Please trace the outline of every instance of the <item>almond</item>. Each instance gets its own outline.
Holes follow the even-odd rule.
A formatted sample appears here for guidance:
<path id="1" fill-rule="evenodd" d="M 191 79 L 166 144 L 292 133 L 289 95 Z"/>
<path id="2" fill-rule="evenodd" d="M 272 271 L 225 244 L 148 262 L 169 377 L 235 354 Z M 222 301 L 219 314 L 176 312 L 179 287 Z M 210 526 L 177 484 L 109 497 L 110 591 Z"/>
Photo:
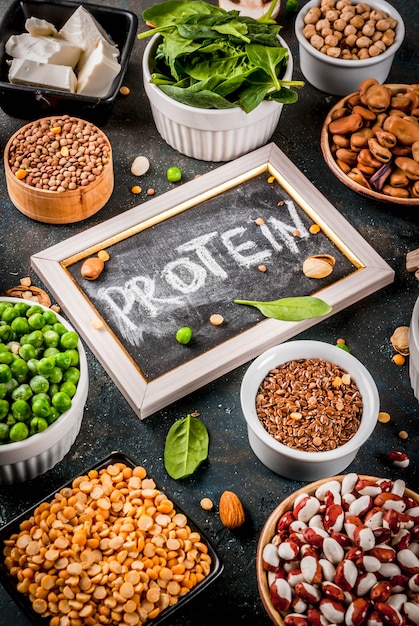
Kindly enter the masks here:
<path id="1" fill-rule="evenodd" d="M 219 512 L 221 521 L 225 527 L 232 529 L 240 527 L 245 522 L 245 515 L 242 503 L 236 494 L 230 491 L 224 491 L 221 496 L 219 503 Z"/>

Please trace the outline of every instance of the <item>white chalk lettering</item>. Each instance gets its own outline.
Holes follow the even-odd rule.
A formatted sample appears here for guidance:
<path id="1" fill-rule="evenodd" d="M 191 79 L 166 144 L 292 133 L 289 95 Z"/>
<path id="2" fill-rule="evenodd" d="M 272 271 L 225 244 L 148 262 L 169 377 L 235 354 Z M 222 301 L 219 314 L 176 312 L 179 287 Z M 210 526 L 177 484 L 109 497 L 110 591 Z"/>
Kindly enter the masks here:
<path id="1" fill-rule="evenodd" d="M 309 233 L 297 213 L 294 203 L 287 200 L 286 205 L 291 218 L 293 219 L 294 225 L 290 225 L 285 223 L 273 216 L 268 217 L 268 222 L 283 241 L 287 248 L 293 253 L 298 254 L 298 250 L 297 239 L 293 233 L 297 229 L 300 233 L 300 238 L 304 238 L 309 236 Z M 271 232 L 264 223 L 261 228 L 263 234 L 270 242 L 274 250 L 281 251 L 283 247 L 273 236 Z"/>
<path id="2" fill-rule="evenodd" d="M 189 258 L 183 257 L 183 258 L 170 262 L 163 268 L 162 275 L 171 287 L 177 291 L 186 294 L 192 293 L 198 290 L 204 286 L 207 273 L 203 267 L 191 261 Z M 190 277 L 187 283 L 184 279 Z M 179 269 L 180 273 L 176 273 Z"/>
<path id="3" fill-rule="evenodd" d="M 214 231 L 214 232 L 195 238 L 177 247 L 176 250 L 181 254 L 187 252 L 195 252 L 200 260 L 209 271 L 213 275 L 222 279 L 226 279 L 228 277 L 227 273 L 214 258 L 206 246 L 211 240 L 218 236 L 218 232 Z"/>
<path id="4" fill-rule="evenodd" d="M 256 249 L 256 242 L 248 240 L 240 244 L 236 245 L 233 244 L 232 239 L 237 236 L 241 236 L 248 230 L 244 227 L 237 227 L 221 234 L 221 239 L 224 245 L 234 260 L 239 266 L 248 268 L 257 265 L 271 257 L 272 252 L 268 250 L 263 250 L 250 255 L 243 255 L 242 252 Z"/>

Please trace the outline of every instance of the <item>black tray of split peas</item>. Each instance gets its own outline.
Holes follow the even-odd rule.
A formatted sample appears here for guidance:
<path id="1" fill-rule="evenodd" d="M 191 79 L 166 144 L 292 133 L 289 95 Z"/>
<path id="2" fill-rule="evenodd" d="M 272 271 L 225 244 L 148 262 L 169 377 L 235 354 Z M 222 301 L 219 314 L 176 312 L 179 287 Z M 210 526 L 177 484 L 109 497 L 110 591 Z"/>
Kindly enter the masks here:
<path id="1" fill-rule="evenodd" d="M 122 453 L 114 452 L 0 529 L 0 581 L 26 616 L 37 626 L 58 626 L 61 616 L 77 618 L 86 624 L 141 624 L 160 625 L 215 580 L 222 572 L 223 566 L 208 538 L 167 494 L 159 489 L 143 467 L 138 465 Z"/>

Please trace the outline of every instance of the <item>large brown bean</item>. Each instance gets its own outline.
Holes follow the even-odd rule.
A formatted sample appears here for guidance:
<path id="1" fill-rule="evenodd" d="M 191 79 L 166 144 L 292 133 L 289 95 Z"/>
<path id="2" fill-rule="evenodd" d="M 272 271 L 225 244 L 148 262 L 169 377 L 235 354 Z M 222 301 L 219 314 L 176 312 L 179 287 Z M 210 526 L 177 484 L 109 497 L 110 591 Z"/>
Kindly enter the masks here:
<path id="1" fill-rule="evenodd" d="M 406 175 L 409 179 L 414 180 L 419 180 L 419 163 L 414 160 L 414 159 L 406 157 L 396 157 L 395 162 L 396 166 L 400 168 Z"/>
<path id="2" fill-rule="evenodd" d="M 397 138 L 398 142 L 402 144 L 411 146 L 414 142 L 419 141 L 419 123 L 393 115 L 388 116 L 383 125 L 384 130 L 394 134 Z"/>
<path id="3" fill-rule="evenodd" d="M 355 132 L 361 128 L 363 124 L 363 120 L 361 116 L 356 113 L 351 114 L 332 121 L 329 126 L 329 129 L 332 134 L 341 134 L 343 135 Z"/>
<path id="4" fill-rule="evenodd" d="M 365 127 L 353 133 L 350 138 L 350 146 L 353 151 L 360 150 L 368 146 L 368 140 L 374 136 L 373 130 L 369 127 Z"/>
<path id="5" fill-rule="evenodd" d="M 390 150 L 382 146 L 375 138 L 371 138 L 368 142 L 369 149 L 375 158 L 383 163 L 388 163 L 392 158 L 392 154 Z"/>
<path id="6" fill-rule="evenodd" d="M 391 91 L 384 85 L 379 84 L 375 84 L 368 88 L 365 94 L 364 98 L 366 106 L 372 111 L 376 113 L 381 113 L 385 111 L 389 108 L 391 100 Z"/>
<path id="7" fill-rule="evenodd" d="M 419 141 L 415 141 L 412 145 L 412 156 L 415 161 L 419 163 Z"/>
<path id="8" fill-rule="evenodd" d="M 394 134 L 384 130 L 380 128 L 377 128 L 374 133 L 376 138 L 380 144 L 382 146 L 390 150 L 395 146 L 397 142 L 397 138 Z"/>

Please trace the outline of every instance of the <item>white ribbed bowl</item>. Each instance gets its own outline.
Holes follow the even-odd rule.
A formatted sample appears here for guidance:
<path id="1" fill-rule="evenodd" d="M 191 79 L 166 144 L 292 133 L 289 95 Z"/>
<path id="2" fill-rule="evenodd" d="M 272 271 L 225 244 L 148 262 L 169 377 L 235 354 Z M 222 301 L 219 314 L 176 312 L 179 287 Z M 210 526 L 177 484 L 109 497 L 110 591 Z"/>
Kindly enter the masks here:
<path id="1" fill-rule="evenodd" d="M 247 423 L 249 443 L 256 456 L 272 471 L 286 478 L 305 481 L 318 480 L 341 472 L 349 466 L 362 446 L 372 433 L 376 425 L 379 411 L 379 397 L 376 385 L 371 375 L 362 363 L 346 351 L 326 342 L 306 340 L 298 340 L 283 343 L 266 351 L 253 361 L 244 375 L 241 387 L 241 408 Z M 279 365 L 295 359 L 310 359 L 317 358 L 334 363 L 345 370 L 356 384 L 362 398 L 363 408 L 360 425 L 356 433 L 348 442 L 329 451 L 309 452 L 292 448 L 281 443 L 268 433 L 262 425 L 256 411 L 256 396 L 260 385 L 269 372 Z"/>
<path id="2" fill-rule="evenodd" d="M 300 66 L 302 72 L 307 81 L 320 90 L 333 95 L 344 96 L 357 90 L 361 82 L 367 78 L 375 78 L 379 83 L 384 83 L 388 76 L 396 53 L 404 40 L 405 28 L 401 15 L 393 6 L 384 0 L 368 0 L 367 4 L 374 9 L 385 11 L 389 15 L 398 21 L 394 43 L 388 48 L 381 55 L 362 60 L 347 60 L 330 57 L 314 48 L 303 34 L 304 17 L 310 8 L 320 6 L 320 0 L 310 0 L 300 10 L 295 21 L 295 33 L 299 44 Z M 352 5 L 358 4 L 363 0 L 352 0 Z"/>
<path id="3" fill-rule="evenodd" d="M 143 75 L 145 91 L 149 99 L 154 122 L 160 135 L 175 150 L 190 157 L 206 161 L 230 161 L 267 143 L 275 130 L 280 117 L 283 105 L 282 103 L 264 101 L 253 111 L 247 114 L 239 107 L 224 110 L 204 109 L 185 105 L 174 100 L 162 92 L 160 88 L 150 82 L 150 61 L 162 36 L 155 34 L 146 46 L 143 57 Z M 293 64 L 291 51 L 285 42 L 279 37 L 281 45 L 288 50 L 288 63 L 283 79 L 292 80 Z"/>
<path id="4" fill-rule="evenodd" d="M 31 436 L 23 441 L 0 445 L 0 486 L 7 485 L 32 479 L 44 473 L 61 461 L 70 449 L 80 430 L 89 387 L 88 369 L 85 351 L 81 341 L 79 339 L 78 348 L 80 359 L 80 376 L 76 393 L 72 399 L 72 406 L 44 431 Z M 69 330 L 74 330 L 67 320 L 57 314 L 57 319 Z M 5 297 L 0 297 L 0 301 L 21 302 L 19 298 Z M 23 300 L 31 305 L 35 303 Z"/>
<path id="5" fill-rule="evenodd" d="M 411 385 L 414 392 L 415 397 L 419 402 L 419 298 L 418 298 L 413 309 L 409 332 L 409 373 Z"/>

